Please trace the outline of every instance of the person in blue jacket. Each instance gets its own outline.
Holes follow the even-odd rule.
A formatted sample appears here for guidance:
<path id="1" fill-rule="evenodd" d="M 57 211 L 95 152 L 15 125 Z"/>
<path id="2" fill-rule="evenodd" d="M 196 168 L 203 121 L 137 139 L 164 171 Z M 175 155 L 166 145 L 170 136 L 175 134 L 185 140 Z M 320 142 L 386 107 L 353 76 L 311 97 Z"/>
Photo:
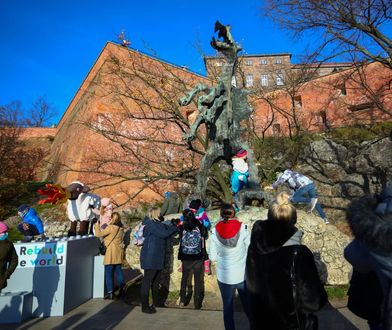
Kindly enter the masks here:
<path id="1" fill-rule="evenodd" d="M 28 242 L 32 240 L 36 235 L 38 239 L 45 239 L 44 231 L 44 227 L 42 221 L 35 210 L 35 209 L 25 204 L 20 205 L 17 210 L 19 216 L 24 220 L 19 224 L 17 228 L 24 236 L 24 242 Z"/>
<path id="2" fill-rule="evenodd" d="M 140 294 L 141 295 L 142 311 L 144 313 L 156 313 L 155 305 L 157 305 L 159 299 L 158 294 L 159 278 L 161 273 L 164 268 L 166 251 L 166 240 L 171 236 L 179 232 L 177 226 L 179 219 L 173 219 L 170 224 L 166 224 L 162 223 L 163 217 L 159 217 L 160 213 L 160 208 L 153 208 L 150 212 L 149 216 L 145 217 L 142 224 L 144 225 L 143 234 L 144 240 L 140 255 L 140 261 L 141 267 L 144 271 Z M 149 292 L 151 288 L 153 305 L 149 306 Z"/>

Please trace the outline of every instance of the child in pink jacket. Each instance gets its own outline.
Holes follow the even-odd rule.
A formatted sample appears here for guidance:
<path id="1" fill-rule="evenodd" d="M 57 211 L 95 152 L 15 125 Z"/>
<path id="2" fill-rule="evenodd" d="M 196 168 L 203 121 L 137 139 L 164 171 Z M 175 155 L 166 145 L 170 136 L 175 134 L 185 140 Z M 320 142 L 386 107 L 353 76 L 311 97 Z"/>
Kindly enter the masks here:
<path id="1" fill-rule="evenodd" d="M 99 216 L 100 229 L 105 229 L 109 222 L 110 222 L 113 211 L 113 206 L 111 198 L 102 198 L 101 201 L 101 205 L 99 210 L 94 208 L 93 212 Z"/>

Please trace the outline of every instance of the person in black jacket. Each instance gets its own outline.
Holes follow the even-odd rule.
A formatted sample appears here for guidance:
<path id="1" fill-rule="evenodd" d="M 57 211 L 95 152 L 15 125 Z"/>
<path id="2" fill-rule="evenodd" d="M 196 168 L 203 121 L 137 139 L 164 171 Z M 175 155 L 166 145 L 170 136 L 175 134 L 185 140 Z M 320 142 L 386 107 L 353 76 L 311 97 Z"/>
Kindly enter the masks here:
<path id="1" fill-rule="evenodd" d="M 196 218 L 192 210 L 188 209 L 183 211 L 183 217 L 184 219 L 181 226 L 179 227 L 180 231 L 180 244 L 179 248 L 178 259 L 182 261 L 182 276 L 180 294 L 180 307 L 183 307 L 187 302 L 187 288 L 188 278 L 193 272 L 194 278 L 194 303 L 195 309 L 201 309 L 204 296 L 204 260 L 206 255 L 205 242 L 207 235 L 207 229 Z"/>
<path id="2" fill-rule="evenodd" d="M 271 204 L 268 213 L 268 220 L 256 222 L 253 226 L 246 264 L 246 285 L 249 297 L 249 313 L 251 329 L 281 330 L 286 329 L 318 329 L 318 319 L 313 313 L 321 309 L 327 300 L 327 296 L 318 274 L 312 253 L 305 245 L 301 245 L 302 232 L 295 227 L 297 216 L 296 209 L 289 201 L 290 196 L 285 192 L 278 195 L 275 202 Z"/>
<path id="3" fill-rule="evenodd" d="M 171 224 L 167 225 L 162 222 L 163 218 L 159 216 L 160 208 L 154 208 L 150 211 L 150 215 L 143 220 L 144 229 L 143 230 L 143 234 L 144 240 L 140 255 L 140 260 L 141 268 L 144 269 L 144 275 L 141 287 L 141 292 L 142 312 L 151 314 L 156 312 L 155 306 L 159 300 L 158 295 L 159 278 L 160 274 L 164 268 L 166 251 L 166 240 L 172 235 L 178 232 L 176 220 L 172 220 Z M 149 294 L 151 288 L 152 290 L 153 305 L 149 306 Z"/>
<path id="4" fill-rule="evenodd" d="M 18 257 L 14 246 L 12 242 L 8 240 L 8 227 L 4 223 L 0 221 L 0 294 L 2 289 L 4 289 L 7 285 L 7 279 L 9 279 L 11 275 L 14 271 L 17 266 L 18 262 Z"/>
<path id="5" fill-rule="evenodd" d="M 354 270 L 349 293 L 348 307 L 355 314 L 363 318 L 368 320 L 370 329 L 392 329 L 392 241 L 391 237 L 392 229 L 392 182 L 389 182 L 383 190 L 380 196 L 365 196 L 352 202 L 347 209 L 347 219 L 355 238 L 345 249 L 344 254 L 345 258 L 352 264 Z"/>

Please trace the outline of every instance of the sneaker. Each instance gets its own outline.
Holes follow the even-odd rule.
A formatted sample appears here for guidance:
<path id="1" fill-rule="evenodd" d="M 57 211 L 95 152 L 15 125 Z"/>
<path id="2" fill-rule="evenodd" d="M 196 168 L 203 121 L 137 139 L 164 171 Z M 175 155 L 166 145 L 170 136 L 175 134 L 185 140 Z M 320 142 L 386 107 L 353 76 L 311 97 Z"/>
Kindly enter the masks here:
<path id="1" fill-rule="evenodd" d="M 114 298 L 114 296 L 112 292 L 108 293 L 104 296 L 104 300 L 113 300 Z"/>
<path id="2" fill-rule="evenodd" d="M 311 213 L 315 207 L 317 203 L 318 199 L 319 198 L 311 198 L 309 205 L 308 213 Z"/>
<path id="3" fill-rule="evenodd" d="M 154 308 L 149 307 L 151 306 L 142 306 L 141 311 L 144 313 L 151 314 L 156 313 L 156 309 Z"/>
<path id="4" fill-rule="evenodd" d="M 330 223 L 327 218 L 322 219 L 324 220 L 324 222 L 326 225 Z"/>
<path id="5" fill-rule="evenodd" d="M 33 236 L 25 236 L 22 240 L 22 242 L 27 243 L 27 242 L 31 242 L 34 238 Z"/>
<path id="6" fill-rule="evenodd" d="M 183 301 L 182 301 L 180 297 L 179 297 L 176 302 L 176 305 L 180 307 L 181 308 L 183 308 L 185 305 Z"/>

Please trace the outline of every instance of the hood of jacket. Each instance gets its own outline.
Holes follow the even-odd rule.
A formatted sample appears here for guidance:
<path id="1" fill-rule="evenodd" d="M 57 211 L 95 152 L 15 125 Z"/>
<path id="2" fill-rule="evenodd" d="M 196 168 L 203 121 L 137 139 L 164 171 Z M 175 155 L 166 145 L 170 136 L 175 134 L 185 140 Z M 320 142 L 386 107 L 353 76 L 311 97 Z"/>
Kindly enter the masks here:
<path id="1" fill-rule="evenodd" d="M 280 249 L 285 243 L 289 241 L 298 230 L 294 225 L 288 222 L 282 221 L 264 220 L 266 221 L 257 221 L 254 225 L 252 231 L 251 241 L 251 245 L 258 253 L 263 254 L 274 252 Z"/>
<path id="2" fill-rule="evenodd" d="M 355 238 L 373 250 L 388 254 L 392 252 L 392 213 L 386 214 L 377 214 L 375 211 L 379 202 L 375 198 L 369 197 L 363 197 L 351 203 L 347 210 L 347 219 Z"/>
<path id="3" fill-rule="evenodd" d="M 215 228 L 216 230 L 216 236 L 219 241 L 225 246 L 230 247 L 236 247 L 237 244 L 239 239 L 241 226 L 241 222 L 235 219 L 231 219 L 226 222 L 225 221 L 221 221 L 217 224 Z"/>

